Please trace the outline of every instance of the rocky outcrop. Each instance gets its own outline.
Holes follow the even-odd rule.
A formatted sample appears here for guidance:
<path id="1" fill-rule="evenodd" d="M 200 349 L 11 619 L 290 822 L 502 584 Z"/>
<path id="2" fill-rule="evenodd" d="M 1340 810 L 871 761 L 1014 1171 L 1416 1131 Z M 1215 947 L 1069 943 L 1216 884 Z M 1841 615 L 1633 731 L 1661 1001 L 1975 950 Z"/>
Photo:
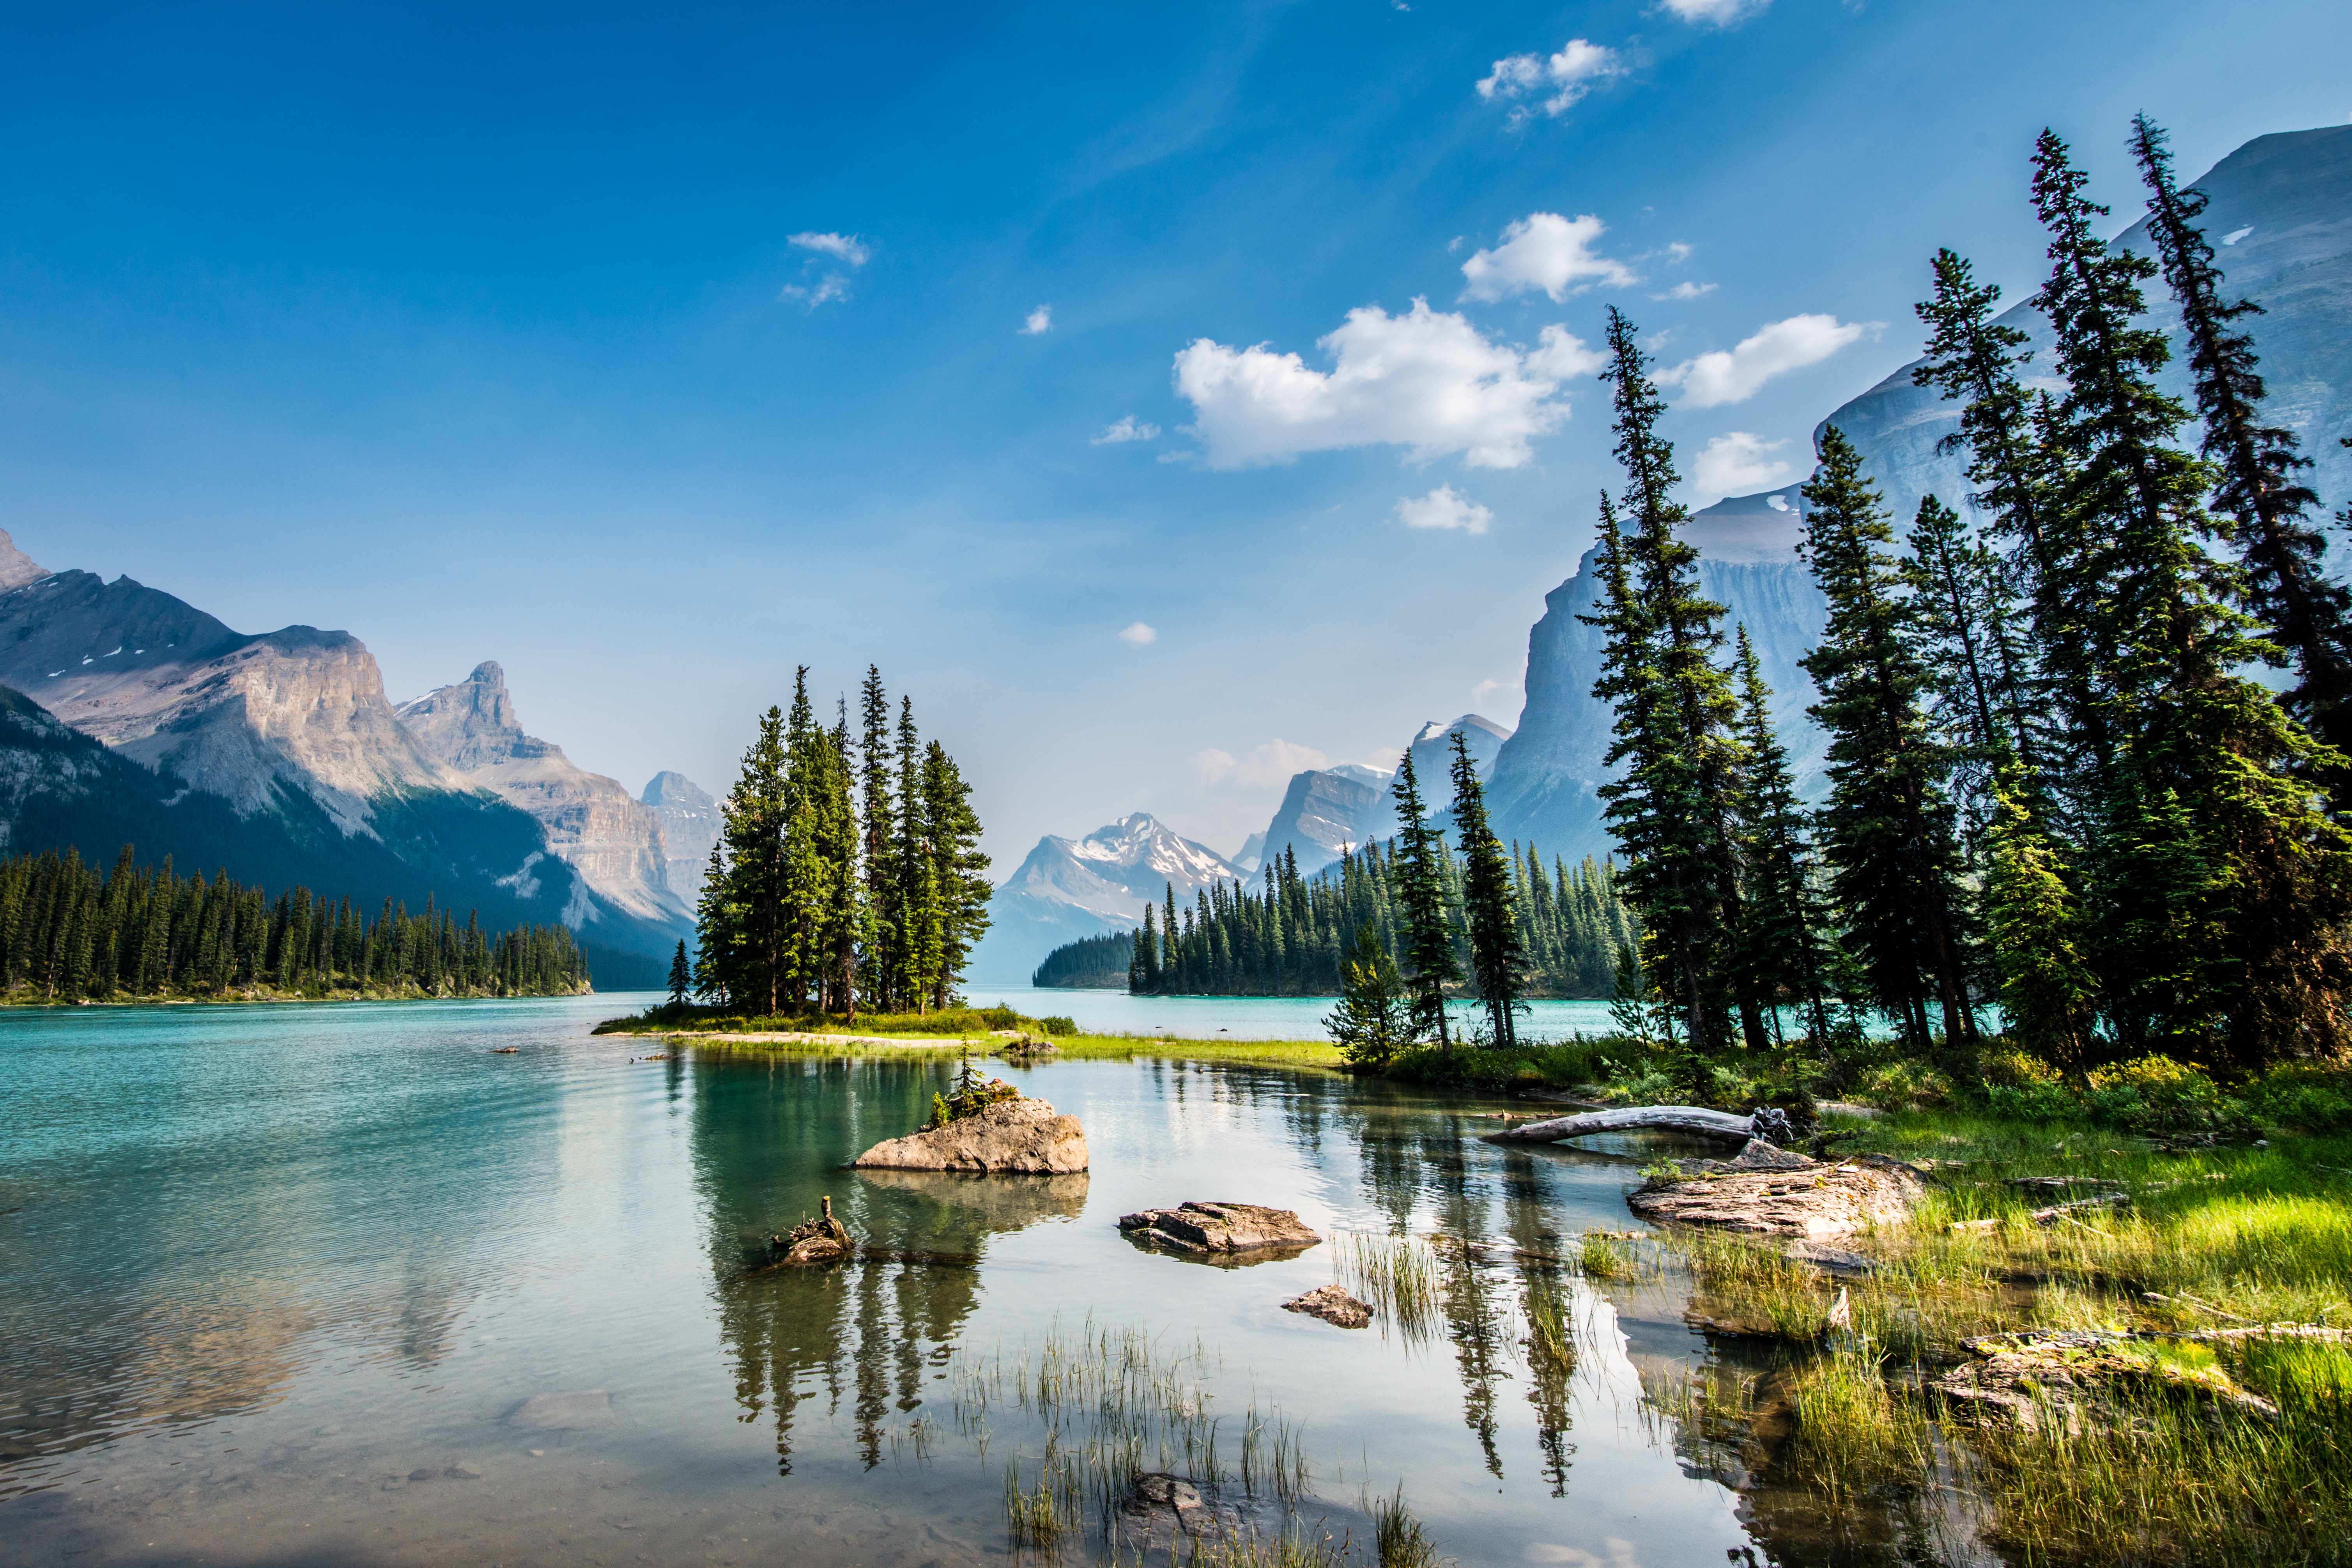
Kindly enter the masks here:
<path id="1" fill-rule="evenodd" d="M 1256 1262 L 1292 1257 L 1319 1243 L 1321 1237 L 1301 1222 L 1296 1212 L 1244 1204 L 1188 1201 L 1174 1208 L 1145 1210 L 1120 1217 L 1119 1229 L 1137 1242 L 1205 1260 Z"/>
<path id="2" fill-rule="evenodd" d="M 945 1125 L 876 1144 L 852 1163 L 855 1168 L 997 1173 L 1072 1174 L 1088 1169 L 1088 1151 L 1083 1130 L 1076 1118 L 1061 1114 L 1043 1100 L 1023 1099 L 992 1104 Z"/>
<path id="3" fill-rule="evenodd" d="M 24 586 L 52 574 L 18 549 L 7 531 L 0 530 L 0 591 Z"/>
<path id="4" fill-rule="evenodd" d="M 1359 763 L 1334 766 L 1295 773 L 1259 846 L 1262 860 L 1289 855 L 1303 874 L 1332 864 L 1381 832 L 1389 774 Z"/>
<path id="5" fill-rule="evenodd" d="M 1912 1167 L 1876 1156 L 1862 1156 L 1830 1165 L 1753 1140 L 1734 1161 L 1678 1161 L 1676 1177 L 1654 1177 L 1626 1199 L 1635 1215 L 1655 1223 L 1679 1223 L 1748 1234 L 1818 1239 L 1852 1234 L 1868 1227 L 1906 1224 L 1925 1188 Z"/>
<path id="6" fill-rule="evenodd" d="M 576 871 L 588 887 L 627 913 L 649 921 L 682 921 L 688 909 L 668 886 L 661 819 L 652 808 L 630 796 L 618 781 L 578 768 L 555 743 L 531 737 L 522 731 L 499 663 L 485 660 L 464 680 L 399 706 L 397 715 L 425 751 L 470 786 L 486 789 L 540 822 L 551 850 Z"/>
<path id="7" fill-rule="evenodd" d="M 712 847 L 719 841 L 724 821 L 717 800 L 684 774 L 667 770 L 654 776 L 640 798 L 658 817 L 666 857 L 667 887 L 690 910 L 698 904 Z"/>
<path id="8" fill-rule="evenodd" d="M 1370 1326 L 1371 1308 L 1337 1284 L 1329 1284 L 1282 1303 L 1283 1310 L 1318 1318 L 1336 1326 L 1347 1329 L 1361 1329 Z"/>

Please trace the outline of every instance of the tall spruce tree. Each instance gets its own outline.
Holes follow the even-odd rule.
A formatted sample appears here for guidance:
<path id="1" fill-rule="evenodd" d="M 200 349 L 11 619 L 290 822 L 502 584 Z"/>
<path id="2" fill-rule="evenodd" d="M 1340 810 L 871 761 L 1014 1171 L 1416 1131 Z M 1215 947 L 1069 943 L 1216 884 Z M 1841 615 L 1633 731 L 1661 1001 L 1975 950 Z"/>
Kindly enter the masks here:
<path id="1" fill-rule="evenodd" d="M 682 1006 L 694 984 L 685 942 L 681 939 L 677 945 L 668 973 L 668 989 L 672 1006 Z"/>
<path id="2" fill-rule="evenodd" d="M 1746 879 L 1737 955 L 1738 980 L 1752 994 L 1769 999 L 1776 1043 L 1780 1043 L 1780 1010 L 1783 999 L 1801 1008 L 1813 1049 L 1825 1052 L 1830 1042 L 1828 968 L 1822 937 L 1826 923 L 1815 889 L 1803 804 L 1796 790 L 1785 748 L 1779 737 L 1770 709 L 1770 690 L 1743 623 L 1737 631 L 1742 743 L 1746 756 L 1741 843 Z"/>
<path id="3" fill-rule="evenodd" d="M 1412 1026 L 1417 1037 L 1435 1037 L 1443 1048 L 1450 1047 L 1444 988 L 1461 977 L 1451 930 L 1442 861 L 1447 857 L 1442 836 L 1428 822 L 1409 747 L 1400 763 L 1393 788 L 1400 826 L 1395 841 L 1396 864 L 1394 877 L 1400 942 L 1412 1003 Z"/>
<path id="4" fill-rule="evenodd" d="M 2064 142 L 2046 130 L 2037 142 L 2032 197 L 2051 240 L 2052 275 L 2035 300 L 2057 334 L 2057 367 L 2069 384 L 2049 430 L 2069 465 L 2058 498 L 2064 551 L 2054 563 L 2067 600 L 2083 607 L 2094 722 L 2106 765 L 2082 793 L 2086 832 L 2079 856 L 2090 963 L 2099 980 L 2106 1027 L 2118 1046 L 2250 1065 L 2294 1050 L 2338 1050 L 2347 1039 L 2336 997 L 2347 963 L 2339 931 L 2352 907 L 2352 839 L 2322 811 L 2306 778 L 2331 755 L 2240 670 L 2263 648 L 2230 601 L 2239 576 L 2199 544 L 2213 529 L 2200 505 L 2211 470 L 2173 444 L 2187 410 L 2154 384 L 2170 352 L 2163 331 L 2137 324 L 2156 262 L 2101 243 L 2094 226 L 2106 209 L 2090 202 Z"/>
<path id="5" fill-rule="evenodd" d="M 2249 298 L 2224 302 L 2214 249 L 2198 222 L 2209 202 L 2204 192 L 2177 186 L 2165 133 L 2144 112 L 2133 120 L 2132 150 L 2148 190 L 2147 222 L 2164 275 L 2180 310 L 2191 377 L 2205 431 L 2202 453 L 2216 470 L 2213 508 L 2231 520 L 2249 606 L 2270 636 L 2292 657 L 2298 681 L 2284 701 L 2319 739 L 2340 751 L 2352 750 L 2352 593 L 2325 575 L 2321 563 L 2326 538 L 2305 516 L 2319 499 L 2296 475 L 2311 467 L 2291 429 L 2263 422 L 2264 384 L 2252 336 L 2238 324 L 2263 310 Z M 2341 804 L 2346 782 L 2340 764 L 2329 771 Z"/>
<path id="6" fill-rule="evenodd" d="M 933 983 L 932 1005 L 945 1007 L 968 964 L 971 952 L 989 928 L 992 885 L 987 877 L 991 858 L 979 848 L 982 826 L 970 801 L 970 789 L 954 762 L 936 740 L 926 748 L 921 778 L 926 829 L 940 911 L 940 964 Z"/>
<path id="7" fill-rule="evenodd" d="M 1475 762 L 1469 753 L 1466 734 L 1460 728 L 1453 732 L 1454 753 L 1451 770 L 1454 794 L 1451 809 L 1465 865 L 1463 873 L 1463 903 L 1471 956 L 1471 976 L 1489 1016 L 1490 1039 L 1496 1047 L 1516 1047 L 1516 1016 L 1525 993 L 1526 956 L 1515 909 L 1516 895 L 1510 860 L 1489 824 Z"/>
<path id="8" fill-rule="evenodd" d="M 721 808 L 725 880 L 716 900 L 707 900 L 723 918 L 702 943 L 719 966 L 718 983 L 733 1005 L 761 1007 L 770 1015 L 780 1011 L 787 994 L 790 935 L 787 929 L 788 885 L 786 842 L 788 814 L 784 714 L 773 706 L 761 717 L 757 737 L 745 754 L 737 783 Z"/>
<path id="9" fill-rule="evenodd" d="M 818 920 L 820 957 L 817 985 L 824 1011 L 845 1013 L 853 1021 L 856 1011 L 859 953 L 869 936 L 867 907 L 860 865 L 861 830 L 855 804 L 851 742 L 845 703 L 831 731 L 820 731 L 812 749 L 808 791 L 816 811 L 816 847 L 826 869 Z"/>
<path id="10" fill-rule="evenodd" d="M 1945 784 L 1950 754 L 1933 739 L 1919 702 L 1925 679 L 1911 647 L 1914 615 L 1891 550 L 1893 531 L 1875 485 L 1862 476 L 1860 453 L 1835 426 L 1823 428 L 1818 470 L 1805 487 L 1804 554 L 1829 606 L 1820 646 L 1802 661 L 1822 697 L 1809 710 L 1829 734 L 1830 799 L 1817 819 L 1833 900 L 1878 1005 L 1902 1020 L 1916 1049 L 1930 1046 L 1929 1002 L 1938 1005 L 1947 1041 L 1957 1047 L 1972 1041 L 1958 860 Z"/>
<path id="11" fill-rule="evenodd" d="M 1954 762 L 1954 794 L 1962 812 L 1968 845 L 1979 848 L 1990 816 L 1993 777 L 2005 762 L 2019 755 L 2012 738 L 2024 731 L 2027 702 L 2022 645 L 2014 626 L 2012 599 L 1998 560 L 1984 544 L 1969 537 L 1957 512 L 1930 493 L 1922 498 L 1909 538 L 1910 554 L 1899 566 L 1913 614 L 1911 644 L 1928 677 L 1923 694 Z"/>
<path id="12" fill-rule="evenodd" d="M 1732 995 L 1724 969 L 1738 919 L 1737 833 L 1738 747 L 1730 731 L 1737 710 L 1726 674 L 1716 663 L 1724 609 L 1698 591 L 1696 549 L 1681 536 L 1689 512 L 1673 498 L 1679 482 L 1671 445 L 1656 430 L 1664 408 L 1632 323 L 1612 307 L 1608 328 L 1610 360 L 1601 377 L 1612 385 L 1617 458 L 1626 474 L 1622 530 L 1602 498 L 1606 596 L 1600 615 L 1587 618 L 1604 631 L 1603 673 L 1594 693 L 1618 709 L 1615 742 L 1608 757 L 1620 777 L 1600 789 L 1612 827 L 1628 859 L 1622 880 L 1650 936 L 1644 956 L 1659 989 L 1683 1012 L 1690 1048 L 1703 1056 L 1727 1045 L 1727 1011 L 1738 1000 L 1746 1038 L 1755 1047 L 1767 1044 L 1753 997 Z"/>
<path id="13" fill-rule="evenodd" d="M 892 793 L 893 752 L 890 710 L 877 666 L 870 665 L 861 689 L 858 758 L 860 847 L 865 888 L 866 939 L 861 952 L 859 983 L 865 996 L 887 1009 L 890 1002 L 898 912 L 895 900 L 898 885 L 893 851 L 896 809 Z"/>

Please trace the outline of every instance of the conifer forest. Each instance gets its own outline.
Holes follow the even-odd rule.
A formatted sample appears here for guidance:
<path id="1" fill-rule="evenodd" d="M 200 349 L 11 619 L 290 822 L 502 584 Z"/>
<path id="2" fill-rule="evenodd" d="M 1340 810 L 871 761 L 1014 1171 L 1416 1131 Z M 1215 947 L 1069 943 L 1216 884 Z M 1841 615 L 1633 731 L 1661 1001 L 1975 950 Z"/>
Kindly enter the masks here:
<path id="1" fill-rule="evenodd" d="M 418 915 L 389 899 L 373 923 L 351 899 L 322 898 L 298 885 L 271 900 L 263 888 L 197 872 L 181 879 L 168 858 L 161 868 L 140 868 L 127 844 L 110 871 L 103 873 L 71 851 L 0 859 L 0 992 L 12 1000 L 44 1002 L 281 995 L 472 996 L 567 994 L 587 991 L 591 977 L 571 931 L 562 925 L 529 926 L 490 934 L 472 911 L 463 925 L 431 902 Z"/>
<path id="2" fill-rule="evenodd" d="M 845 699 L 827 729 L 810 707 L 805 665 L 798 670 L 791 710 L 768 710 L 727 798 L 697 918 L 698 949 L 690 974 L 695 993 L 715 1005 L 759 1016 L 925 1012 L 951 1005 L 972 948 L 988 928 L 989 858 L 978 848 L 982 828 L 960 770 L 940 743 L 919 739 L 909 699 L 901 698 L 895 722 L 877 668 L 868 667 L 854 732 Z"/>

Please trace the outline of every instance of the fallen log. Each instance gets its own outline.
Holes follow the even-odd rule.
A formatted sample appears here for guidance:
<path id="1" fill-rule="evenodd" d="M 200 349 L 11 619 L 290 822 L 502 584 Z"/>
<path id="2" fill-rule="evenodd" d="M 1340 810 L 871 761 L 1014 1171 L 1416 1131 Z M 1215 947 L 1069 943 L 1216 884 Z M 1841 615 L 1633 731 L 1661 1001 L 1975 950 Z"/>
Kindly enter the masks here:
<path id="1" fill-rule="evenodd" d="M 1591 1134 L 1633 1131 L 1664 1131 L 1683 1132 L 1744 1143 L 1753 1135 L 1753 1118 L 1698 1107 L 1654 1105 L 1594 1111 L 1540 1121 L 1481 1135 L 1489 1142 L 1547 1142 Z"/>
<path id="2" fill-rule="evenodd" d="M 2062 1203 L 2031 1211 L 2026 1217 L 2035 1225 L 2047 1227 L 2063 1219 L 2070 1220 L 2074 1213 L 2093 1209 L 2109 1209 L 2128 1207 L 2131 1200 L 2126 1193 L 2116 1192 Z"/>

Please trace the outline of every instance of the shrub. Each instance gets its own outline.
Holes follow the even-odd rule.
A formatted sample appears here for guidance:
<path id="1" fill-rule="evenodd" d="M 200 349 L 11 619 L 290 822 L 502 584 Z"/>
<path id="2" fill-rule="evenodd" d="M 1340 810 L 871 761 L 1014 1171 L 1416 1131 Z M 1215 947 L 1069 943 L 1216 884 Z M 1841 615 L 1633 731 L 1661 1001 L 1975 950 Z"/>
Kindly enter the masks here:
<path id="1" fill-rule="evenodd" d="M 1078 1027 L 1073 1018 L 1063 1016 L 1051 1016 L 1038 1020 L 1039 1026 L 1043 1033 L 1050 1037 L 1070 1037 L 1078 1034 Z"/>
<path id="2" fill-rule="evenodd" d="M 2239 1128 L 2249 1121 L 2247 1107 L 2225 1095 L 2219 1085 L 2199 1068 L 2154 1054 L 2092 1071 L 2084 1104 L 2094 1121 L 2126 1131 L 2147 1132 L 2203 1132 Z"/>
<path id="3" fill-rule="evenodd" d="M 1948 1104 L 1955 1089 L 1951 1079 L 1944 1073 L 1923 1063 L 1908 1061 L 1884 1062 L 1863 1069 L 1856 1082 L 1856 1097 L 1864 1103 L 1892 1111 Z"/>

